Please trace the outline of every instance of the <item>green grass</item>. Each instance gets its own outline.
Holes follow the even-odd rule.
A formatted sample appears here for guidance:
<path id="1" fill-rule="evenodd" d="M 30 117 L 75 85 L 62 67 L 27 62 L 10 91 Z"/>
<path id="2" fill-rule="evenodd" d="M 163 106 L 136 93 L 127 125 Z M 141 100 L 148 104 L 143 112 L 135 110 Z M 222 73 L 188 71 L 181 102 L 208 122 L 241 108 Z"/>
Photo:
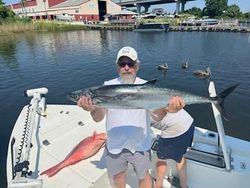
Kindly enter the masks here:
<path id="1" fill-rule="evenodd" d="M 37 22 L 18 20 L 6 20 L 0 22 L 0 31 L 1 35 L 11 34 L 14 33 L 18 33 L 34 31 L 52 31 L 50 32 L 57 31 L 61 31 L 80 30 L 87 30 L 87 27 L 83 25 L 74 25 L 66 23 L 53 21 L 50 22 L 46 21 L 35 21 Z"/>
<path id="2" fill-rule="evenodd" d="M 34 24 L 35 30 L 40 31 L 62 31 L 79 30 L 87 30 L 87 27 L 83 25 L 72 25 L 67 23 L 59 22 L 53 21 L 55 22 L 44 22 L 38 21 L 40 22 L 35 22 Z"/>

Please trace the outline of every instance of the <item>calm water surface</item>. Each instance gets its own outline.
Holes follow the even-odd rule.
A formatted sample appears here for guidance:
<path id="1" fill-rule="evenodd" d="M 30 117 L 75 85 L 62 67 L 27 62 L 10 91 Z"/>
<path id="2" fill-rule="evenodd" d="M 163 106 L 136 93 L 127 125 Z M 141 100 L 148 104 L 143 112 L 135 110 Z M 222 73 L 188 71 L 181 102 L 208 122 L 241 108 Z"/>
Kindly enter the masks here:
<path id="1" fill-rule="evenodd" d="M 141 61 L 140 78 L 149 79 L 158 78 L 157 84 L 163 87 L 169 87 L 189 91 L 195 94 L 207 96 L 207 81 L 196 78 L 192 72 L 198 69 L 204 69 L 208 65 L 211 69 L 212 75 L 211 80 L 215 81 L 217 92 L 236 83 L 241 84 L 226 100 L 225 105 L 230 121 L 224 121 L 226 134 L 250 141 L 250 43 L 250 35 L 245 33 L 204 33 L 190 32 L 148 33 L 101 31 L 78 31 L 76 32 L 66 32 L 31 34 L 22 34 L 10 36 L 0 36 L 0 43 L 0 141 L 1 145 L 0 150 L 1 174 L 0 178 L 1 186 L 6 184 L 5 170 L 6 156 L 8 140 L 15 121 L 21 109 L 28 103 L 29 99 L 23 97 L 23 91 L 30 88 L 48 87 L 47 103 L 73 104 L 65 98 L 67 93 L 74 90 L 101 84 L 105 81 L 113 78 L 117 75 L 114 63 L 117 52 L 121 47 L 129 45 L 137 49 Z M 193 105 L 185 108 L 192 114 L 200 127 L 216 131 L 210 105 Z M 162 63 L 168 63 L 170 70 L 166 73 L 157 70 L 157 66 Z M 189 67 L 186 71 L 181 69 L 181 63 L 187 60 L 189 61 Z"/>

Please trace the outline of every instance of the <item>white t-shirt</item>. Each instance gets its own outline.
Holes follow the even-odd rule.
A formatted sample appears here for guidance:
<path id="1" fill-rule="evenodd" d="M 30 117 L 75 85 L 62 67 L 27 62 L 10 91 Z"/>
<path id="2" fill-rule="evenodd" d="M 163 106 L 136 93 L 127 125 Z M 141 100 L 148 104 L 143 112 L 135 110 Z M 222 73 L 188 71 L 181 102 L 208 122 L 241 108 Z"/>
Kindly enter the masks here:
<path id="1" fill-rule="evenodd" d="M 183 109 L 181 109 L 181 110 L 175 113 L 167 113 L 167 115 L 159 122 L 152 122 L 152 124 L 151 125 L 156 128 L 162 130 L 162 134 L 161 137 L 166 138 L 171 138 L 179 136 L 186 132 L 189 129 L 193 122 L 193 118 L 191 117 L 189 113 L 188 113 Z"/>
<path id="2" fill-rule="evenodd" d="M 108 136 L 107 143 L 107 147 L 109 152 L 115 154 L 119 153 L 124 149 L 128 149 L 133 153 L 137 151 L 144 151 L 149 150 L 151 146 L 150 113 L 148 110 L 140 109 L 108 109 L 106 116 L 106 128 Z M 104 85 L 122 84 L 119 78 L 117 78 L 112 80 L 104 82 Z M 141 79 L 137 77 L 134 84 L 142 84 L 147 81 Z"/>

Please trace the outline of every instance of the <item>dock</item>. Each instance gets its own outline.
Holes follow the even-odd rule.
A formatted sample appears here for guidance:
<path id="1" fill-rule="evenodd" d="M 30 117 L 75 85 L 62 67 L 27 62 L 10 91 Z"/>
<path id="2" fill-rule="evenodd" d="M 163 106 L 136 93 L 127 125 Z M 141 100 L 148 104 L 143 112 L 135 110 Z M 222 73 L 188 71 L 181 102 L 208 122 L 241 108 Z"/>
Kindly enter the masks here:
<path id="1" fill-rule="evenodd" d="M 245 27 L 235 26 L 231 27 L 227 26 L 228 27 L 217 25 L 213 25 L 215 26 L 170 26 L 169 31 L 186 32 L 250 32 L 250 28 L 249 27 Z"/>
<path id="2" fill-rule="evenodd" d="M 112 25 L 102 24 L 89 24 L 85 25 L 90 29 L 93 30 L 109 30 L 124 31 L 133 31 L 134 29 L 134 25 L 126 25 L 116 24 Z"/>
<path id="3" fill-rule="evenodd" d="M 215 25 L 209 25 L 205 26 L 169 26 L 169 27 L 168 31 L 171 32 L 233 32 L 250 33 L 250 27 L 235 26 Z M 124 31 L 133 31 L 134 29 L 134 24 L 84 24 L 88 29 L 93 30 L 105 30 Z M 74 24 L 81 25 L 84 23 L 80 22 L 72 22 L 68 24 Z"/>

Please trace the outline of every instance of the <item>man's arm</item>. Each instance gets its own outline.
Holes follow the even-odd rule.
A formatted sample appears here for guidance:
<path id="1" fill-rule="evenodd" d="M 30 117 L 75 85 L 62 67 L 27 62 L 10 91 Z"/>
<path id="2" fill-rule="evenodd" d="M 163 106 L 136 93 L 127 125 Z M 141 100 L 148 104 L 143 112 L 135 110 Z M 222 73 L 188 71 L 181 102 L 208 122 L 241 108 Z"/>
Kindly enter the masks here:
<path id="1" fill-rule="evenodd" d="M 97 107 L 96 106 L 92 104 L 92 102 L 90 98 L 85 96 L 81 96 L 77 103 L 78 106 L 82 107 L 85 111 L 89 111 L 92 117 L 95 122 L 99 122 L 103 120 L 105 116 L 106 112 L 106 109 Z"/>
<path id="2" fill-rule="evenodd" d="M 92 117 L 95 122 L 99 122 L 103 120 L 105 116 L 106 112 L 106 109 L 102 108 L 96 108 L 96 109 L 91 111 L 90 113 Z"/>

